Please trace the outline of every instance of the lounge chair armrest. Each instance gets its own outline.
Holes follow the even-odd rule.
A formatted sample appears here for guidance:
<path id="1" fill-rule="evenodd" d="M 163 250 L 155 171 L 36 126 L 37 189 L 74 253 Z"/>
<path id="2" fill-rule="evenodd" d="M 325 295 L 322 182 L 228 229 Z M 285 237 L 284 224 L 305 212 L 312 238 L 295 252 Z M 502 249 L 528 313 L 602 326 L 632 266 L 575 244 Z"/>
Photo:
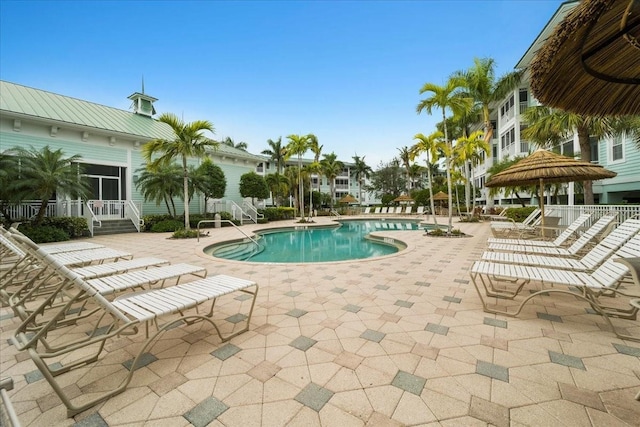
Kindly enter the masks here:
<path id="1" fill-rule="evenodd" d="M 629 269 L 634 282 L 636 285 L 640 286 L 640 257 L 635 257 L 631 258 L 616 258 L 614 261 L 621 263 L 627 266 Z"/>

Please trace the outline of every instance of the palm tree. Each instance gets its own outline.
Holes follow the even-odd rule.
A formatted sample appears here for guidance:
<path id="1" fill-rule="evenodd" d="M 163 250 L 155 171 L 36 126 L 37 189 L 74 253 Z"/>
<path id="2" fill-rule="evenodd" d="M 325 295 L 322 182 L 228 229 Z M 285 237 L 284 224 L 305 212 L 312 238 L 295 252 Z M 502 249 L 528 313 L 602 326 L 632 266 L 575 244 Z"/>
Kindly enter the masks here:
<path id="1" fill-rule="evenodd" d="M 309 148 L 314 154 L 314 162 L 319 164 L 321 153 L 324 146 L 319 144 L 317 137 L 313 134 L 308 134 L 309 142 Z M 316 172 L 319 173 L 318 178 L 318 184 L 317 189 L 320 193 L 321 180 L 322 176 L 320 172 Z"/>
<path id="2" fill-rule="evenodd" d="M 466 71 L 458 71 L 453 74 L 454 78 L 462 79 L 465 90 L 465 96 L 472 98 L 477 103 L 481 105 L 482 109 L 482 116 L 484 123 L 484 139 L 487 143 L 493 138 L 493 127 L 490 118 L 490 105 L 502 99 L 510 92 L 517 88 L 524 74 L 524 70 L 511 71 L 498 79 L 495 76 L 495 70 L 496 64 L 494 59 L 490 58 L 474 58 L 474 65 Z"/>
<path id="3" fill-rule="evenodd" d="M 299 212 L 301 217 L 304 217 L 303 181 L 301 176 L 302 170 L 302 156 L 309 148 L 309 140 L 308 135 L 297 135 L 293 134 L 286 137 L 290 140 L 286 147 L 286 157 L 288 158 L 293 155 L 297 155 L 298 161 L 298 187 L 299 185 L 298 198 Z"/>
<path id="4" fill-rule="evenodd" d="M 591 146 L 589 137 L 593 136 L 599 139 L 608 138 L 625 134 L 636 139 L 640 139 L 640 122 L 637 118 L 623 117 L 618 118 L 586 116 L 542 106 L 529 108 L 523 115 L 529 126 L 522 133 L 522 137 L 540 146 L 554 145 L 577 134 L 581 161 L 591 162 Z M 594 204 L 592 181 L 584 181 L 584 205 L 590 205 Z"/>
<path id="5" fill-rule="evenodd" d="M 407 193 L 405 194 L 409 195 L 410 193 L 411 184 L 410 169 L 411 155 L 409 147 L 404 146 L 406 147 L 398 148 L 400 159 L 404 168 L 406 172 L 406 183 L 407 189 L 406 187 Z"/>
<path id="6" fill-rule="evenodd" d="M 176 210 L 174 201 L 174 197 L 178 196 L 182 190 L 180 182 L 182 171 L 180 167 L 176 162 L 171 164 L 166 164 L 153 166 L 149 164 L 142 168 L 135 171 L 139 174 L 134 184 L 146 201 L 153 201 L 159 206 L 163 201 L 167 209 L 168 214 L 175 218 Z"/>
<path id="7" fill-rule="evenodd" d="M 17 198 L 35 197 L 41 202 L 34 222 L 38 226 L 43 220 L 50 199 L 55 193 L 58 197 L 68 195 L 73 198 L 78 197 L 89 197 L 92 191 L 88 180 L 82 176 L 82 170 L 79 164 L 81 156 L 77 154 L 66 158 L 61 148 L 53 151 L 46 145 L 42 150 L 38 150 L 33 147 L 26 149 L 22 147 L 16 147 L 11 150 L 18 156 L 14 159 L 20 164 L 16 170 L 18 174 L 12 187 L 16 192 Z"/>
<path id="8" fill-rule="evenodd" d="M 411 154 L 414 159 L 422 153 L 426 153 L 427 157 L 426 161 L 427 165 L 428 179 L 428 187 L 430 194 L 430 207 L 434 222 L 437 226 L 437 222 L 435 214 L 435 205 L 433 197 L 433 180 L 432 165 L 436 165 L 442 148 L 444 143 L 443 138 L 444 136 L 442 132 L 437 131 L 427 136 L 419 133 L 414 136 L 414 139 L 418 141 L 411 149 Z"/>
<path id="9" fill-rule="evenodd" d="M 248 145 L 246 142 L 243 142 L 235 143 L 233 139 L 229 137 L 226 137 L 225 139 L 219 142 L 220 144 L 229 146 L 243 151 L 247 151 Z"/>
<path id="10" fill-rule="evenodd" d="M 472 100 L 468 97 L 464 97 L 460 91 L 463 84 L 463 80 L 456 78 L 450 78 L 444 86 L 439 86 L 432 83 L 425 83 L 420 90 L 421 94 L 427 92 L 433 93 L 430 97 L 421 101 L 416 108 L 418 114 L 424 110 L 430 115 L 433 108 L 440 108 L 442 113 L 442 120 L 444 124 L 444 142 L 447 148 L 444 150 L 446 165 L 447 181 L 449 197 L 448 196 L 449 207 L 452 207 L 452 184 L 451 179 L 452 155 L 451 143 L 448 138 L 448 131 L 446 121 L 446 109 L 451 110 L 455 115 L 471 108 L 472 104 Z M 452 229 L 452 210 L 449 208 L 448 228 L 450 234 Z"/>
<path id="11" fill-rule="evenodd" d="M 320 162 L 322 166 L 323 174 L 328 180 L 330 185 L 331 205 L 332 210 L 334 205 L 335 199 L 335 179 L 342 171 L 344 167 L 343 163 L 337 159 L 337 155 L 333 152 L 330 154 L 325 154 L 324 159 Z"/>
<path id="12" fill-rule="evenodd" d="M 276 173 L 266 175 L 265 179 L 270 190 L 273 198 L 277 206 L 280 206 L 281 199 L 282 195 L 288 191 L 288 182 L 287 178 L 283 175 L 276 172 Z"/>
<path id="13" fill-rule="evenodd" d="M 182 162 L 184 202 L 185 230 L 190 230 L 189 215 L 189 191 L 188 178 L 189 172 L 187 161 L 189 157 L 194 157 L 201 158 L 205 156 L 208 149 L 214 149 L 218 147 L 218 142 L 204 136 L 203 131 L 208 131 L 214 134 L 214 128 L 211 122 L 204 120 L 200 120 L 189 123 L 185 123 L 175 115 L 171 113 L 165 113 L 160 116 L 158 120 L 169 125 L 173 130 L 176 138 L 172 140 L 158 139 L 151 141 L 143 146 L 142 151 L 143 156 L 148 163 L 155 167 L 161 164 L 169 164 L 173 162 L 175 158 L 181 158 Z M 160 156 L 154 159 L 154 154 L 160 154 Z"/>
<path id="14" fill-rule="evenodd" d="M 362 156 L 361 159 L 357 154 L 352 157 L 355 164 L 353 168 L 353 173 L 356 179 L 359 183 L 359 187 L 360 191 L 359 198 L 361 205 L 363 201 L 363 190 L 365 179 L 369 179 L 373 172 L 371 167 L 366 164 L 364 160 L 366 156 Z"/>
<path id="15" fill-rule="evenodd" d="M 265 149 L 260 153 L 265 155 L 270 156 L 270 160 L 274 161 L 276 164 L 276 169 L 277 173 L 282 173 L 282 170 L 285 163 L 286 153 L 286 148 L 282 145 L 281 138 L 280 136 L 276 142 L 270 139 L 267 142 L 271 149 Z"/>
<path id="16" fill-rule="evenodd" d="M 456 139 L 455 154 L 459 159 L 464 170 L 464 176 L 466 184 L 466 194 L 465 201 L 467 213 L 469 212 L 470 198 L 472 194 L 475 209 L 475 188 L 473 180 L 473 171 L 474 163 L 481 157 L 481 152 L 488 155 L 490 148 L 489 144 L 484 140 L 482 131 L 476 131 L 467 136 Z"/>
<path id="17" fill-rule="evenodd" d="M 536 192 L 535 188 L 519 186 L 513 187 L 502 187 L 504 188 L 492 187 L 489 188 L 489 197 L 493 197 L 500 193 L 501 189 L 507 195 L 514 194 L 523 208 L 526 206 L 519 194 L 519 192 Z M 487 179 L 490 179 L 494 175 L 505 170 L 518 162 L 524 158 L 523 156 L 517 156 L 510 159 L 506 156 L 502 161 L 496 162 L 487 170 Z"/>

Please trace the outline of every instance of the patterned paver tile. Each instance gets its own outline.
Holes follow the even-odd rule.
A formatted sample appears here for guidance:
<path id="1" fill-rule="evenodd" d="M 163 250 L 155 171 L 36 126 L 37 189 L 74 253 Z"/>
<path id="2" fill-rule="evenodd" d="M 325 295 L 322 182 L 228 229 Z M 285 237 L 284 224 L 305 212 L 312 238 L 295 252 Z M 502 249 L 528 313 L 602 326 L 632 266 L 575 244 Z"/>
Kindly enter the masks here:
<path id="1" fill-rule="evenodd" d="M 425 326 L 425 330 L 431 332 L 442 335 L 447 335 L 449 330 L 449 328 L 445 326 L 437 324 L 429 323 Z"/>
<path id="2" fill-rule="evenodd" d="M 398 371 L 391 384 L 394 386 L 403 390 L 419 396 L 424 388 L 427 380 L 407 372 L 402 371 Z"/>
<path id="3" fill-rule="evenodd" d="M 298 309 L 293 309 L 286 313 L 285 314 L 292 317 L 299 318 L 307 314 L 308 312 L 304 310 Z"/>
<path id="4" fill-rule="evenodd" d="M 379 343 L 386 335 L 387 334 L 381 332 L 369 329 L 365 330 L 360 336 L 362 338 L 371 341 Z"/>
<path id="5" fill-rule="evenodd" d="M 295 400 L 304 405 L 316 411 L 320 411 L 335 393 L 316 384 L 310 383 L 295 396 Z"/>
<path id="6" fill-rule="evenodd" d="M 551 351 L 549 351 L 549 355 L 551 360 L 551 362 L 562 365 L 579 369 L 586 370 L 581 358 Z"/>
<path id="7" fill-rule="evenodd" d="M 150 353 L 143 353 L 138 360 L 134 369 L 135 370 L 148 365 L 158 360 L 157 357 Z M 133 358 L 121 363 L 126 369 L 131 370 L 134 360 Z"/>
<path id="8" fill-rule="evenodd" d="M 317 343 L 317 341 L 313 339 L 303 336 L 299 336 L 299 337 L 293 340 L 289 345 L 293 347 L 302 351 L 306 351 L 310 348 Z"/>
<path id="9" fill-rule="evenodd" d="M 242 349 L 230 343 L 229 343 L 219 348 L 210 353 L 213 356 L 223 361 L 226 360 L 241 351 Z"/>
<path id="10" fill-rule="evenodd" d="M 492 378 L 500 380 L 505 382 L 509 382 L 509 375 L 508 368 L 498 365 L 491 363 L 478 360 L 476 366 L 476 373 Z"/>
<path id="11" fill-rule="evenodd" d="M 200 403 L 183 415 L 186 420 L 196 427 L 204 427 L 211 423 L 229 408 L 225 403 L 213 397 L 209 397 Z"/>

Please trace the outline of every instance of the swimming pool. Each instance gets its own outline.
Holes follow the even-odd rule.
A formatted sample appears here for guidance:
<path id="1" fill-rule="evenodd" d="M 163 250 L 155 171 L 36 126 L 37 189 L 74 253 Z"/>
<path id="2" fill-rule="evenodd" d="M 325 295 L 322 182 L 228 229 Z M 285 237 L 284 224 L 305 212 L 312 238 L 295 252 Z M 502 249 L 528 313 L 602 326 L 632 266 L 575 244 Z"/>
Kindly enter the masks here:
<path id="1" fill-rule="evenodd" d="M 338 226 L 322 227 L 311 227 L 299 226 L 294 229 L 267 230 L 258 233 L 257 245 L 250 241 L 234 242 L 213 245 L 205 248 L 205 253 L 219 258 L 244 261 L 272 263 L 306 263 L 339 261 L 370 258 L 396 253 L 405 247 L 404 243 L 392 238 L 374 238 L 366 235 L 374 231 L 397 230 L 419 230 L 418 222 L 409 220 L 382 219 L 378 220 L 342 220 Z"/>

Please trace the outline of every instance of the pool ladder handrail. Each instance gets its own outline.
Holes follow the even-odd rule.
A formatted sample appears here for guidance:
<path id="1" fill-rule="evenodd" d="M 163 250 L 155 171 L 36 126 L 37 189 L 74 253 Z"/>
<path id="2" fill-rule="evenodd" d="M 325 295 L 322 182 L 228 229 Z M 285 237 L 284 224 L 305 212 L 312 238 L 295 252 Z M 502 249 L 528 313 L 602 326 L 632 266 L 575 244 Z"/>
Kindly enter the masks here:
<path id="1" fill-rule="evenodd" d="M 220 223 L 225 222 L 230 224 L 239 231 L 246 237 L 259 247 L 259 243 L 254 239 L 246 233 L 234 223 L 230 220 L 222 219 L 214 219 L 212 220 L 202 220 L 198 222 L 197 227 L 197 240 L 199 243 L 200 231 L 200 225 L 203 223 Z"/>

